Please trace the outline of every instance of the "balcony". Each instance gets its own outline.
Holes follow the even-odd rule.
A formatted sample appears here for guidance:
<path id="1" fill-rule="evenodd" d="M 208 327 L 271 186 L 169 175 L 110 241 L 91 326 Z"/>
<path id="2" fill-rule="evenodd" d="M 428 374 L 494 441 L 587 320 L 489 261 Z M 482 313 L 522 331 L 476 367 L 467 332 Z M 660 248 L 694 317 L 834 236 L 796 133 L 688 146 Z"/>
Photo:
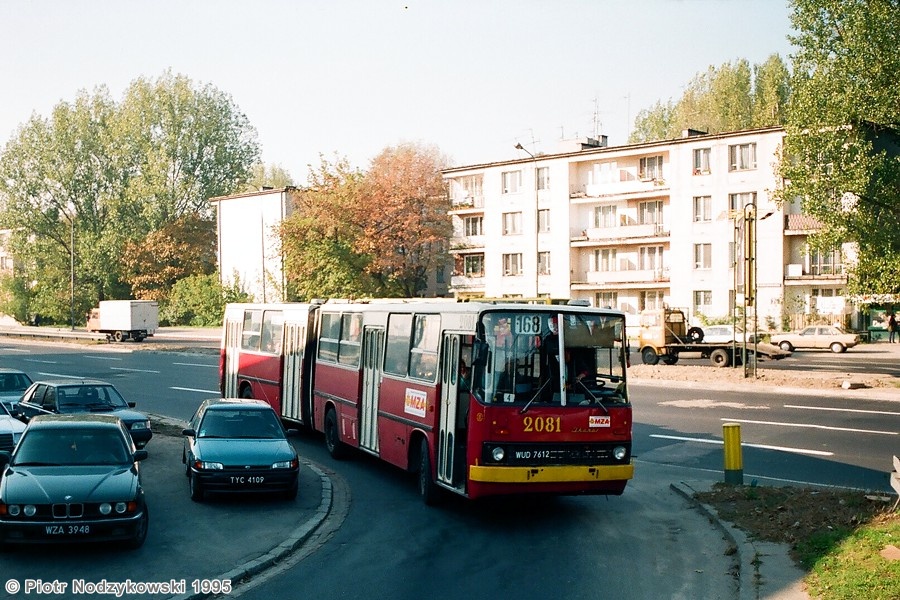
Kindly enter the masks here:
<path id="1" fill-rule="evenodd" d="M 784 216 L 785 220 L 785 234 L 790 235 L 796 235 L 807 234 L 815 232 L 822 228 L 822 223 L 812 216 L 801 214 L 789 214 Z"/>
<path id="2" fill-rule="evenodd" d="M 468 275 L 451 275 L 451 287 L 456 290 L 465 290 L 484 289 L 485 285 L 485 278 L 483 273 L 477 274 L 473 273 Z"/>
<path id="3" fill-rule="evenodd" d="M 620 242 L 624 241 L 635 242 L 643 242 L 655 238 L 669 238 L 669 227 L 662 223 L 652 223 L 650 224 L 624 225 L 616 227 L 591 228 L 578 233 L 572 232 L 570 241 L 574 247 L 581 247 L 606 244 L 612 242 Z"/>
<path id="4" fill-rule="evenodd" d="M 482 194 L 477 196 L 468 196 L 457 198 L 451 198 L 451 207 L 450 211 L 453 213 L 468 212 L 479 212 L 483 211 L 484 205 L 484 198 Z"/>
<path id="5" fill-rule="evenodd" d="M 468 236 L 454 237 L 450 244 L 449 252 L 452 254 L 457 254 L 483 250 L 485 246 L 484 235 L 479 236 Z"/>
<path id="6" fill-rule="evenodd" d="M 670 279 L 668 268 L 658 268 L 656 269 L 640 269 L 609 271 L 588 271 L 573 275 L 573 283 L 592 284 L 596 285 L 615 284 L 637 284 L 668 283 Z"/>

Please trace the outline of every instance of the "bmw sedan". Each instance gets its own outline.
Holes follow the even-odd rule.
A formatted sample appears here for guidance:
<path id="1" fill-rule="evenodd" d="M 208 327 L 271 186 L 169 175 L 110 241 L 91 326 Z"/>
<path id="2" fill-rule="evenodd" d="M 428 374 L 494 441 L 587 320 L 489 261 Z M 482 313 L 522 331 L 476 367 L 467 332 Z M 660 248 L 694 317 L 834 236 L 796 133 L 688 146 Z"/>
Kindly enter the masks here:
<path id="1" fill-rule="evenodd" d="M 11 414 L 1 402 L 0 404 L 0 451 L 6 451 L 10 452 L 14 449 L 20 438 L 26 426 Z"/>
<path id="2" fill-rule="evenodd" d="M 147 458 L 147 450 L 136 450 L 129 433 L 120 419 L 112 415 L 76 414 L 37 416 L 30 421 L 14 452 L 0 451 L 0 547 L 8 543 L 23 544 L 72 542 L 121 542 L 130 548 L 141 547 L 147 535 L 149 518 L 140 479 L 139 462 Z"/>
<path id="3" fill-rule="evenodd" d="M 184 429 L 185 443 L 182 457 L 190 484 L 191 500 L 202 501 L 208 492 L 278 492 L 291 501 L 296 498 L 299 480 L 299 457 L 287 437 L 299 433 L 294 429 L 285 430 L 275 411 L 263 401 L 250 399 L 216 399 L 205 400 L 191 419 L 188 428 Z"/>
<path id="4" fill-rule="evenodd" d="M 0 368 L 0 403 L 4 404 L 10 413 L 15 412 L 17 403 L 29 386 L 33 383 L 32 379 L 25 373 L 16 369 L 6 368 Z"/>
<path id="5" fill-rule="evenodd" d="M 151 440 L 152 434 L 149 418 L 144 414 L 134 410 L 135 403 L 126 401 L 112 384 L 98 380 L 87 379 L 83 380 L 60 379 L 58 380 L 44 380 L 33 383 L 24 394 L 18 404 L 18 409 L 26 420 L 42 414 L 95 413 L 110 413 L 120 417 L 129 431 L 137 447 L 142 448 Z"/>

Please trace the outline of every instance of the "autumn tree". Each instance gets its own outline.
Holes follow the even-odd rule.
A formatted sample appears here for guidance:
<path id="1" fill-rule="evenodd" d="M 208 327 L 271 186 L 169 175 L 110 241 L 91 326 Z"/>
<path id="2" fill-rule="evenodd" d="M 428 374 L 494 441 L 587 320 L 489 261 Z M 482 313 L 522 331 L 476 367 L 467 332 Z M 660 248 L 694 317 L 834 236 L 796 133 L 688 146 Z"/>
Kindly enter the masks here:
<path id="1" fill-rule="evenodd" d="M 678 101 L 658 102 L 652 107 L 638 112 L 629 141 L 635 143 L 677 138 L 684 129 L 696 129 L 711 133 L 716 133 L 783 124 L 784 107 L 789 94 L 789 73 L 781 58 L 775 53 L 765 63 L 753 67 L 744 59 L 722 64 L 718 68 L 711 66 L 704 72 L 698 73 L 688 85 Z"/>
<path id="2" fill-rule="evenodd" d="M 364 176 L 359 170 L 352 168 L 346 160 L 337 158 L 332 163 L 320 156 L 320 165 L 309 173 L 308 185 L 298 191 L 292 213 L 282 221 L 279 232 L 285 272 L 291 296 L 301 301 L 319 297 L 353 297 L 381 295 L 376 282 L 366 274 L 371 259 L 355 250 L 359 232 L 353 217 L 358 201 Z"/>
<path id="3" fill-rule="evenodd" d="M 181 279 L 194 275 L 209 275 L 215 272 L 217 263 L 216 254 L 217 235 L 215 221 L 203 218 L 195 214 L 188 214 L 138 240 L 127 242 L 122 256 L 123 278 L 130 285 L 134 298 L 166 301 L 170 290 Z"/>
<path id="4" fill-rule="evenodd" d="M 384 149 L 373 161 L 365 177 L 362 196 L 356 208 L 355 214 L 361 233 L 356 243 L 357 252 L 371 256 L 368 272 L 381 281 L 390 294 L 408 297 L 420 295 L 426 288 L 428 274 L 446 266 L 448 241 L 452 232 L 448 212 L 450 207 L 440 172 L 448 163 L 436 147 L 408 143 Z"/>
<path id="5" fill-rule="evenodd" d="M 791 19 L 796 34 L 790 39 L 796 47 L 781 174 L 790 183 L 777 194 L 783 204 L 798 199 L 805 213 L 815 217 L 824 227 L 811 241 L 812 247 L 822 249 L 839 248 L 842 242 L 855 242 L 858 257 L 849 284 L 851 293 L 900 293 L 900 110 L 900 96 L 895 89 L 900 76 L 900 4 L 891 0 L 793 0 Z"/>

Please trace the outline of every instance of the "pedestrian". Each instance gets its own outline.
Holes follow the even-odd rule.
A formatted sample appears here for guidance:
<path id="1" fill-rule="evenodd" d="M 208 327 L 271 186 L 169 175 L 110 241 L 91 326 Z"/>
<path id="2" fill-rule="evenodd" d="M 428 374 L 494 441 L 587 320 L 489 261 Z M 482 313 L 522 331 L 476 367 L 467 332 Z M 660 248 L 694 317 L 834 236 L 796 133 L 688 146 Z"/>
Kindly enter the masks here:
<path id="1" fill-rule="evenodd" d="M 898 323 L 896 319 L 895 314 L 891 313 L 888 318 L 887 327 L 889 334 L 889 343 L 895 343 L 895 338 L 896 336 L 900 342 L 900 335 L 898 335 L 897 328 Z"/>

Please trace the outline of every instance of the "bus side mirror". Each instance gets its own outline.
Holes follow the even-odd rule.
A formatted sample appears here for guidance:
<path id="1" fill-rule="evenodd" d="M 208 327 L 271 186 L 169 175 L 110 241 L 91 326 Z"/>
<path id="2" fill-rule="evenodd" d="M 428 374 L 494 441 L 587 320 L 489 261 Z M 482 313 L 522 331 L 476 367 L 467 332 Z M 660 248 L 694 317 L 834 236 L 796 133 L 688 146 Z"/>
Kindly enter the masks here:
<path id="1" fill-rule="evenodd" d="M 487 343 L 483 341 L 475 341 L 473 345 L 473 351 L 472 362 L 474 366 L 484 366 L 487 364 L 489 352 L 489 347 Z"/>

